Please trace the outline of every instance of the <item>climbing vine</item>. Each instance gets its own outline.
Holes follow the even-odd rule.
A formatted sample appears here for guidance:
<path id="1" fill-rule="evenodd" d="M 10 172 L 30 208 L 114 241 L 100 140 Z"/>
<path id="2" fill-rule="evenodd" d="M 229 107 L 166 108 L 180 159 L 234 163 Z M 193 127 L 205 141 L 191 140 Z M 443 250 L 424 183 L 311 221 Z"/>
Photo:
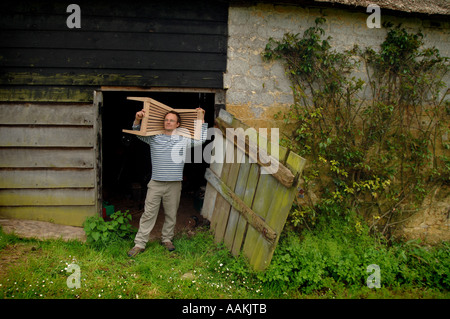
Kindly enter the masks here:
<path id="1" fill-rule="evenodd" d="M 366 219 L 371 230 L 389 236 L 393 228 L 409 218 L 416 210 L 426 194 L 434 186 L 449 182 L 450 174 L 450 159 L 445 152 L 450 146 L 442 137 L 448 133 L 449 111 L 448 90 L 442 80 L 449 69 L 448 57 L 442 57 L 436 48 L 423 48 L 423 37 L 421 33 L 411 34 L 400 26 L 389 26 L 386 38 L 378 50 L 355 47 L 351 50 L 340 52 L 333 50 L 322 26 L 326 22 L 325 18 L 317 18 L 314 26 L 307 29 L 303 35 L 286 33 L 281 41 L 270 38 L 262 55 L 266 62 L 281 60 L 292 83 L 294 102 L 288 110 L 277 114 L 291 129 L 284 137 L 282 143 L 290 149 L 307 158 L 309 163 L 304 172 L 304 184 L 305 200 L 298 201 L 293 207 L 290 217 L 290 223 L 295 226 L 311 226 L 320 213 L 332 216 L 356 217 L 355 227 L 361 224 L 359 220 Z M 356 70 L 365 70 L 365 76 L 361 78 L 356 76 Z"/>

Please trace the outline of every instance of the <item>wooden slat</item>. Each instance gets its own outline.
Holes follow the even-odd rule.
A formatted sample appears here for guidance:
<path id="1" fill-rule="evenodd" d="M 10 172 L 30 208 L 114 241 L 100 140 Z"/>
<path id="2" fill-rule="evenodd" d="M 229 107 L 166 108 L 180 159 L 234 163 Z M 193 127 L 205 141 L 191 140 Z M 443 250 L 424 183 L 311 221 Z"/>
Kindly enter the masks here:
<path id="1" fill-rule="evenodd" d="M 214 233 L 216 242 L 223 241 L 226 227 L 227 226 L 229 214 L 232 207 L 231 202 L 216 188 L 217 193 L 216 203 L 214 211 L 213 219 L 214 225 Z M 237 161 L 233 161 L 232 163 L 225 162 L 223 165 L 222 172 L 220 176 L 220 180 L 223 181 L 224 186 L 229 188 L 234 189 L 237 178 L 239 167 L 239 165 L 233 164 Z M 235 152 L 234 154 L 235 158 L 236 156 Z M 205 174 L 205 178 L 208 179 Z"/>
<path id="2" fill-rule="evenodd" d="M 232 207 L 230 213 L 226 231 L 224 238 L 224 242 L 234 256 L 236 256 L 239 254 L 242 247 L 242 243 L 244 232 L 246 228 L 246 220 L 235 207 Z M 251 164 L 247 161 L 240 164 L 239 174 L 236 185 L 234 191 L 237 197 L 243 200 L 246 186 Z M 243 153 L 242 156 L 246 156 Z"/>
<path id="3" fill-rule="evenodd" d="M 0 146 L 3 147 L 65 147 L 93 147 L 95 142 L 95 135 L 92 127 L 67 127 L 39 126 L 35 127 L 23 126 L 0 126 Z"/>
<path id="4" fill-rule="evenodd" d="M 27 124 L 36 125 L 40 124 L 49 125 L 93 125 L 94 119 L 94 110 L 92 104 L 0 104 L 0 123 L 10 125 Z"/>
<path id="5" fill-rule="evenodd" d="M 265 238 L 269 241 L 274 241 L 277 235 L 272 228 L 265 223 L 263 219 L 259 216 L 240 199 L 231 189 L 208 169 L 206 169 L 205 177 L 209 183 L 211 183 L 226 201 L 244 216 L 245 219 L 256 229 L 260 232 L 264 234 Z M 225 221 L 229 220 L 226 217 Z"/>
<path id="6" fill-rule="evenodd" d="M 251 206 L 251 199 L 253 194 L 248 193 L 249 196 L 245 196 L 246 194 L 246 187 L 249 182 L 248 178 L 252 170 L 257 168 L 254 164 L 246 163 L 242 163 L 241 166 L 239 183 L 236 187 L 236 193 L 240 198 L 242 197 L 243 201 L 247 206 Z M 234 256 L 238 256 L 243 248 L 243 244 L 245 236 L 249 226 L 246 218 L 239 213 L 238 219 L 237 223 L 233 242 L 233 246 L 231 248 L 231 252 Z"/>
<path id="7" fill-rule="evenodd" d="M 215 88 L 219 89 L 223 88 L 222 72 L 212 71 L 202 71 L 192 70 L 181 72 L 174 70 L 143 70 L 111 69 L 105 70 L 96 68 L 90 69 L 79 69 L 75 74 L 69 69 L 63 67 L 59 68 L 42 68 L 38 70 L 31 70 L 26 68 L 4 67 L 0 75 L 0 83 L 7 83 L 11 87 L 2 91 L 1 97 L 6 96 L 10 98 L 0 100 L 7 101 L 23 100 L 30 101 L 39 101 L 84 102 L 92 100 L 92 91 L 101 86 L 114 86 L 122 90 L 124 86 L 131 87 L 135 90 L 139 87 L 166 87 L 189 88 L 195 87 L 204 88 Z M 94 86 L 85 91 L 81 91 L 75 86 L 88 84 Z M 54 89 L 54 87 L 63 85 L 73 86 Z M 26 93 L 34 99 L 25 99 Z M 32 87 L 20 87 L 20 85 L 32 85 Z M 19 98 L 13 99 L 14 95 Z"/>
<path id="8" fill-rule="evenodd" d="M 53 85 L 44 82 L 41 86 L 26 86 L 28 83 L 23 82 L 13 86 L 8 84 L 10 84 L 8 79 L 5 83 L 3 80 L 0 84 L 6 84 L 0 87 L 0 101 L 7 102 L 5 101 L 18 102 L 46 102 L 44 103 L 53 102 L 92 102 L 93 98 L 93 87 L 69 86 L 60 86 L 62 83 L 56 83 Z"/>
<path id="9" fill-rule="evenodd" d="M 61 49 L 55 50 L 44 48 L 2 48 L 2 64 L 5 66 L 12 66 L 22 68 L 60 68 L 89 69 L 93 68 L 104 69 L 141 69 L 150 70 L 209 71 L 225 72 L 226 66 L 226 60 L 222 54 L 214 54 L 199 52 L 163 52 L 147 51 L 144 55 L 142 51 L 109 51 L 100 49 L 92 50 Z M 121 57 L 119 58 L 111 58 L 115 56 Z"/>
<path id="10" fill-rule="evenodd" d="M 0 148 L 0 168 L 94 168 L 94 150 L 91 148 L 29 148 Z"/>
<path id="11" fill-rule="evenodd" d="M 210 226 L 212 230 L 216 233 L 216 230 L 218 223 L 224 219 L 223 216 L 230 207 L 229 203 L 226 200 L 223 196 L 220 196 L 220 192 L 217 191 L 217 188 L 214 189 L 218 192 L 215 202 L 214 211 L 214 213 L 211 220 L 211 224 Z M 231 166 L 230 164 L 225 163 L 222 170 L 222 175 L 220 176 L 225 176 L 224 180 L 227 181 L 228 179 L 229 173 Z M 222 240 L 222 234 L 218 234 L 214 236 L 217 242 L 218 242 Z M 205 174 L 205 178 L 207 179 Z"/>
<path id="12" fill-rule="evenodd" d="M 267 212 L 268 208 L 273 199 L 275 195 L 274 191 L 279 183 L 273 176 L 267 174 L 263 175 L 260 175 L 258 181 L 252 205 L 252 209 L 260 218 L 265 219 Z M 243 251 L 245 255 L 250 260 L 252 260 L 252 255 L 258 252 L 255 248 L 256 243 L 261 234 L 261 230 L 254 227 L 250 227 L 248 229 L 243 247 Z M 273 243 L 276 236 L 275 237 L 271 238 Z"/>
<path id="13" fill-rule="evenodd" d="M 187 34 L 183 35 L 183 41 L 179 41 L 182 35 L 178 34 L 158 34 L 146 32 L 144 33 L 133 33 L 121 32 L 117 33 L 109 32 L 88 32 L 90 31 L 78 32 L 31 30 L 24 31 L 18 30 L 12 31 L 0 31 L 0 37 L 3 40 L 2 47 L 15 48 L 38 48 L 42 47 L 49 48 L 68 48 L 90 50 L 95 50 L 99 48 L 106 50 L 158 51 L 175 52 L 192 52 L 215 53 L 222 53 L 227 40 L 223 35 Z M 135 41 L 129 41 L 131 37 Z"/>
<path id="14" fill-rule="evenodd" d="M 66 189 L 0 189 L 0 206 L 60 206 L 65 205 L 69 206 L 88 205 L 95 205 L 95 192 L 94 188 L 88 189 L 80 189 L 68 188 Z"/>
<path id="15" fill-rule="evenodd" d="M 118 31 L 124 31 L 128 30 L 128 19 L 136 20 L 148 24 L 142 25 L 146 28 L 140 32 L 151 32 L 149 28 L 152 24 L 150 22 L 164 23 L 167 19 L 173 19 L 179 21 L 191 22 L 190 20 L 206 22 L 211 21 L 221 21 L 226 23 L 227 19 L 227 3 L 222 1 L 209 1 L 206 7 L 204 1 L 196 0 L 192 0 L 188 2 L 179 0 L 161 1 L 136 0 L 132 1 L 127 1 L 110 0 L 92 2 L 88 1 L 79 3 L 81 7 L 83 20 L 93 19 L 94 23 L 97 17 L 109 18 L 114 25 L 115 18 L 126 18 L 127 20 Z M 50 15 L 59 17 L 59 21 L 65 22 L 68 14 L 66 14 L 67 2 L 55 1 L 48 1 L 23 0 L 19 1 L 8 1 L 0 2 L 0 6 L 1 12 L 12 14 L 17 12 L 40 18 L 38 21 L 42 20 L 42 16 Z M 61 29 L 66 27 L 65 25 L 61 27 L 60 22 L 51 28 Z M 107 21 L 109 20 L 104 20 L 106 26 L 108 26 Z M 98 29 L 98 25 L 94 24 L 95 28 Z M 73 32 L 76 30 L 68 30 Z"/>
<path id="16" fill-rule="evenodd" d="M 215 205 L 217 195 L 217 191 L 208 183 L 207 184 L 205 190 L 204 200 L 201 212 L 202 217 L 203 217 L 210 221 L 212 220 L 213 213 Z"/>
<path id="17" fill-rule="evenodd" d="M 226 141 L 221 134 L 216 134 L 220 131 L 219 130 L 218 128 L 213 128 L 214 132 L 214 138 L 210 154 L 212 155 L 211 159 L 210 168 L 217 176 L 221 176 L 225 157 L 226 147 Z M 209 147 L 210 144 L 209 144 L 204 148 Z"/>
<path id="18" fill-rule="evenodd" d="M 281 233 L 292 205 L 293 200 L 297 193 L 297 188 L 299 181 L 294 187 L 287 189 L 279 183 L 273 193 L 273 200 L 266 211 L 265 221 L 278 233 Z M 264 270 L 269 264 L 279 239 L 279 235 L 275 241 L 275 245 L 268 245 L 260 236 L 254 244 L 254 249 L 250 261 L 254 268 L 258 270 Z M 286 165 L 292 169 L 293 171 L 302 172 L 306 161 L 301 157 L 294 153 L 290 153 L 287 159 Z"/>
<path id="19" fill-rule="evenodd" d="M 151 136 L 159 134 L 164 134 L 165 132 L 163 123 L 165 115 L 170 111 L 175 111 L 179 113 L 181 120 L 181 125 L 177 130 L 177 134 L 183 136 L 198 140 L 201 139 L 201 126 L 199 127 L 202 115 L 201 116 L 201 111 L 194 109 L 174 109 L 160 102 L 148 97 L 126 97 L 130 100 L 140 101 L 144 103 L 143 108 L 145 114 L 141 121 L 140 130 L 129 130 L 123 129 L 122 132 L 141 136 Z"/>
<path id="20" fill-rule="evenodd" d="M 3 207 L 0 206 L 0 218 L 13 218 L 34 220 L 47 221 L 58 224 L 76 226 L 82 226 L 87 217 L 98 215 L 95 206 L 91 205 L 92 206 L 32 206 L 10 207 L 7 206 Z"/>
<path id="21" fill-rule="evenodd" d="M 259 173 L 259 169 L 257 164 L 252 164 L 247 161 L 240 164 L 240 172 L 237 184 L 235 188 L 236 194 L 242 201 L 246 206 L 250 208 L 252 206 L 257 178 Z M 236 256 L 240 254 L 246 234 L 249 228 L 254 227 L 248 224 L 246 217 L 241 214 L 241 212 L 236 209 L 234 210 L 239 213 L 236 228 L 234 234 L 233 244 L 230 250 L 231 250 L 232 254 Z M 229 231 L 234 232 L 231 228 Z M 233 226 L 232 224 L 229 226 Z"/>
<path id="22" fill-rule="evenodd" d="M 90 188 L 95 186 L 96 178 L 95 173 L 93 169 L 77 169 L 65 170 L 43 169 L 30 170 L 24 169 L 20 170 L 8 169 L 0 169 L 0 188 L 8 189 L 21 188 Z"/>
<path id="23" fill-rule="evenodd" d="M 232 141 L 237 147 L 246 152 L 246 154 L 261 166 L 266 167 L 270 173 L 280 182 L 287 187 L 291 187 L 294 182 L 295 177 L 290 170 L 281 163 L 273 156 L 269 155 L 265 152 L 266 151 L 262 152 L 257 148 L 257 144 L 254 142 L 250 143 L 245 137 L 245 135 L 240 134 L 240 132 L 235 130 L 234 134 L 230 134 L 230 130 L 226 129 L 234 129 L 233 127 L 224 122 L 221 118 L 217 118 L 216 123 L 228 140 Z M 276 169 L 274 172 L 268 169 L 273 164 Z M 238 140 L 236 142 L 233 136 L 236 136 Z M 240 146 L 245 144 L 245 147 Z"/>
<path id="24" fill-rule="evenodd" d="M 226 18 L 224 21 L 186 20 L 186 12 L 183 16 L 179 15 L 181 19 L 176 19 L 172 16 L 164 19 L 163 21 L 159 21 L 153 17 L 152 19 L 139 19 L 128 17 L 117 16 L 113 18 L 106 16 L 84 17 L 82 25 L 83 32 L 107 30 L 113 34 L 117 34 L 117 32 L 145 33 L 160 34 L 180 34 L 201 35 L 205 34 L 210 35 L 224 35 L 227 31 L 227 23 Z M 65 12 L 65 10 L 57 12 L 59 14 L 53 14 L 47 11 L 43 14 L 34 15 L 26 14 L 13 14 L 6 12 L 2 12 L 2 18 L 0 21 L 0 29 L 5 30 L 13 31 L 20 30 L 28 31 L 33 30 L 57 30 L 61 28 L 61 12 Z"/>
<path id="25" fill-rule="evenodd" d="M 226 226 L 223 240 L 225 245 L 231 250 L 234 241 L 236 226 L 239 219 L 239 213 L 234 206 L 231 206 Z M 236 181 L 234 189 L 230 189 L 230 191 L 233 191 L 236 196 L 242 199 L 242 194 L 237 194 L 235 189 L 240 178 L 242 179 L 241 174 L 241 164 L 235 165 L 234 166 L 239 173 L 236 177 Z M 240 163 L 242 158 L 242 157 L 246 155 L 242 152 L 238 151 L 236 155 L 236 163 Z"/>
<path id="26" fill-rule="evenodd" d="M 221 176 L 224 161 L 225 151 L 225 141 L 221 135 L 215 134 L 215 137 L 213 141 L 205 147 L 205 151 L 211 146 L 210 153 L 215 157 L 210 159 L 211 161 L 209 169 L 218 176 Z M 217 196 L 217 192 L 211 184 L 207 183 L 205 193 L 204 199 L 204 203 L 202 209 L 201 215 L 211 221 L 212 220 Z"/>

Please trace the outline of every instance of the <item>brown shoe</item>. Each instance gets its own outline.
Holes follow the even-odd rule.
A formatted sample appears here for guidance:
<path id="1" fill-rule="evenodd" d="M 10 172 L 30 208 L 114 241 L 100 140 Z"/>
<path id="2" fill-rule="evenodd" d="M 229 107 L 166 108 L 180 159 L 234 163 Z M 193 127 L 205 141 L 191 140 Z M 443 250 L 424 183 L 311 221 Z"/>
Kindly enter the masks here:
<path id="1" fill-rule="evenodd" d="M 164 245 L 168 251 L 174 251 L 175 249 L 175 247 L 171 241 L 165 241 L 167 242 L 162 242 L 162 245 Z"/>
<path id="2" fill-rule="evenodd" d="M 144 249 L 136 246 L 134 247 L 128 252 L 128 256 L 130 257 L 134 257 L 140 253 L 144 251 Z"/>

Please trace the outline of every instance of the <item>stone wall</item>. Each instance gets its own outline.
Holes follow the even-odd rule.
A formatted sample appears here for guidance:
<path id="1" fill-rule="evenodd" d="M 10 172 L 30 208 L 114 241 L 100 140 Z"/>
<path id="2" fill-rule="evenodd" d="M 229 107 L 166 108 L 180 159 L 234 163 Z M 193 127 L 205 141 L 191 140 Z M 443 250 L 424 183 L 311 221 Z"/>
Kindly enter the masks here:
<path id="1" fill-rule="evenodd" d="M 289 107 L 293 102 L 290 83 L 280 62 L 267 63 L 262 60 L 261 55 L 270 37 L 281 39 L 286 32 L 303 34 L 306 29 L 314 25 L 315 19 L 325 14 L 327 21 L 323 27 L 327 35 L 332 37 L 330 44 L 336 50 L 351 49 L 355 43 L 362 47 L 372 46 L 376 50 L 384 40 L 387 33 L 385 28 L 368 28 L 366 22 L 369 15 L 364 9 L 360 11 L 330 8 L 314 8 L 284 5 L 259 4 L 250 6 L 229 6 L 229 32 L 227 66 L 227 71 L 224 77 L 224 86 L 226 90 L 226 109 L 247 124 L 256 128 L 269 127 L 278 127 L 283 131 L 283 122 L 274 120 L 274 114 Z M 450 228 L 449 210 L 450 204 L 449 187 L 438 190 L 439 192 L 426 199 L 420 212 L 405 225 L 403 234 L 408 238 L 420 238 L 433 242 L 441 240 L 449 240 Z M 446 20 L 432 20 L 425 17 L 408 17 L 406 13 L 401 17 L 385 14 L 381 11 L 381 21 L 390 21 L 396 24 L 400 23 L 410 32 L 422 31 L 426 47 L 437 46 L 442 56 L 450 56 L 450 21 Z M 355 75 L 363 78 L 364 72 L 360 71 Z M 450 83 L 448 76 L 445 82 Z"/>
<path id="2" fill-rule="evenodd" d="M 340 51 L 352 48 L 354 44 L 364 47 L 370 46 L 376 49 L 384 40 L 388 30 L 384 28 L 368 28 L 366 22 L 370 14 L 363 9 L 359 11 L 330 8 L 313 8 L 284 5 L 259 4 L 252 6 L 229 6 L 229 31 L 227 69 L 224 79 L 224 86 L 227 90 L 226 97 L 226 107 L 228 111 L 255 128 L 262 127 L 278 127 L 282 125 L 273 120 L 274 114 L 293 103 L 292 93 L 290 87 L 290 83 L 280 62 L 267 63 L 262 60 L 261 55 L 270 37 L 281 39 L 286 32 L 298 33 L 302 35 L 305 30 L 313 25 L 316 18 L 325 14 L 327 21 L 323 27 L 326 32 L 326 36 L 332 36 L 330 43 L 333 48 Z M 385 14 L 381 11 L 381 22 L 390 21 L 396 24 L 401 23 L 403 27 L 412 32 L 416 32 L 420 30 L 424 33 L 426 46 L 436 46 L 443 56 L 450 56 L 450 22 L 442 20 L 430 20 L 413 17 L 397 17 Z M 359 72 L 358 76 L 364 79 L 364 72 Z"/>
<path id="3" fill-rule="evenodd" d="M 397 236 L 403 237 L 408 240 L 415 239 L 419 239 L 426 243 L 433 244 L 439 243 L 441 241 L 450 241 L 450 187 L 445 185 L 433 188 L 423 202 L 417 214 L 412 215 L 410 219 L 401 226 L 396 233 Z"/>

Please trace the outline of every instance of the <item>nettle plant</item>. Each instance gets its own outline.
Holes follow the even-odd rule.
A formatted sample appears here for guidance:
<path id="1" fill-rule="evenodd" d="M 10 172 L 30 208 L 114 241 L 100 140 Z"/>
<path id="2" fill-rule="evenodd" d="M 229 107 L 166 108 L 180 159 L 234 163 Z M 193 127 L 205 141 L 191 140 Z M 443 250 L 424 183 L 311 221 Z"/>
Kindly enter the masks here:
<path id="1" fill-rule="evenodd" d="M 303 35 L 288 33 L 279 41 L 270 38 L 262 57 L 266 61 L 281 60 L 291 81 L 295 101 L 288 111 L 277 114 L 292 130 L 292 134 L 285 134 L 282 144 L 308 159 L 308 165 L 304 171 L 305 200 L 294 204 L 289 221 L 295 226 L 313 224 L 318 214 L 346 216 L 357 216 L 366 220 L 371 230 L 389 235 L 393 227 L 410 217 L 432 187 L 448 182 L 450 175 L 450 158 L 444 154 L 449 147 L 441 137 L 448 133 L 449 113 L 448 90 L 442 80 L 449 69 L 448 58 L 441 56 L 436 48 L 422 49 L 424 36 L 420 33 L 410 34 L 404 28 L 388 26 L 387 37 L 378 50 L 354 48 L 343 52 L 332 50 L 329 40 L 321 26 L 326 22 L 325 18 L 317 18 L 314 26 L 306 30 Z M 366 74 L 365 80 L 355 76 L 355 70 L 364 70 Z"/>
<path id="2" fill-rule="evenodd" d="M 124 239 L 130 239 L 136 233 L 136 229 L 130 224 L 132 217 L 127 211 L 124 213 L 118 211 L 111 215 L 111 220 L 105 221 L 101 216 L 92 216 L 87 218 L 83 224 L 84 229 L 87 238 L 87 242 L 95 247 L 103 248 L 107 246 L 113 242 Z"/>

